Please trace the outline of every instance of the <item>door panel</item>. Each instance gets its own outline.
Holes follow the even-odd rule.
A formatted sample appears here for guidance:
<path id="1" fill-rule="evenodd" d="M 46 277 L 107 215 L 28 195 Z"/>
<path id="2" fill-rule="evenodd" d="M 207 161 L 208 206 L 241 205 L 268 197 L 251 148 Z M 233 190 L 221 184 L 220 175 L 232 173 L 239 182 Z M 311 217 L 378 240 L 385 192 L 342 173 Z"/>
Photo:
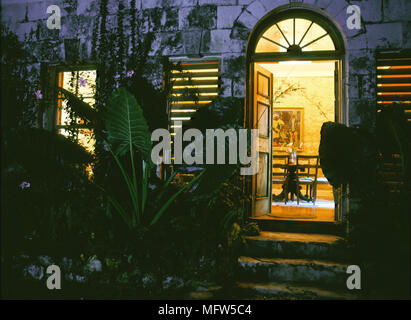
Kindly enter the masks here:
<path id="1" fill-rule="evenodd" d="M 271 110 L 272 100 L 272 75 L 269 71 L 254 63 L 253 101 L 253 113 L 252 128 L 259 129 L 258 140 L 258 157 L 259 165 L 257 174 L 253 180 L 252 196 L 252 216 L 260 216 L 271 212 L 271 194 L 272 185 L 271 180 L 272 170 L 271 166 L 272 150 Z"/>

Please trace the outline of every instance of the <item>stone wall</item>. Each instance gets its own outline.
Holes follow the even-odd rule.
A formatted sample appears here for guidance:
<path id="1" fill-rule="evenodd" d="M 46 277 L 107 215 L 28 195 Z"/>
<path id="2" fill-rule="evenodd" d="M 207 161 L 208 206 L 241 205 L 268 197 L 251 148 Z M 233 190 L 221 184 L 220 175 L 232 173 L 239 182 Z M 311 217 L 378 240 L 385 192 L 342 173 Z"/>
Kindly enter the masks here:
<path id="1" fill-rule="evenodd" d="M 362 122 L 361 116 L 368 113 L 360 108 L 362 98 L 375 102 L 375 50 L 383 48 L 410 48 L 411 5 L 408 0 L 370 0 L 356 1 L 332 0 L 169 0 L 2 0 L 2 23 L 12 30 L 33 54 L 32 59 L 28 63 L 32 69 L 39 71 L 41 62 L 60 64 L 69 63 L 70 53 L 78 56 L 80 61 L 91 62 L 119 59 L 117 72 L 132 67 L 128 58 L 145 35 L 152 33 L 152 40 L 143 72 L 150 78 L 155 85 L 160 86 L 162 78 L 162 67 L 161 60 L 163 56 L 186 56 L 191 57 L 216 56 L 222 58 L 222 95 L 244 96 L 245 56 L 247 41 L 250 32 L 262 17 L 277 7 L 290 4 L 296 5 L 303 4 L 311 5 L 329 15 L 341 30 L 346 41 L 347 75 L 347 102 L 350 106 L 350 124 Z M 347 7 L 350 3 L 361 7 L 362 22 L 360 31 L 347 29 Z M 47 7 L 53 4 L 61 7 L 62 25 L 61 30 L 49 30 L 46 26 L 46 20 L 51 15 L 46 12 Z M 101 44 L 110 43 L 110 52 Z M 77 43 L 74 39 L 78 39 L 78 46 L 70 46 L 70 43 Z"/>

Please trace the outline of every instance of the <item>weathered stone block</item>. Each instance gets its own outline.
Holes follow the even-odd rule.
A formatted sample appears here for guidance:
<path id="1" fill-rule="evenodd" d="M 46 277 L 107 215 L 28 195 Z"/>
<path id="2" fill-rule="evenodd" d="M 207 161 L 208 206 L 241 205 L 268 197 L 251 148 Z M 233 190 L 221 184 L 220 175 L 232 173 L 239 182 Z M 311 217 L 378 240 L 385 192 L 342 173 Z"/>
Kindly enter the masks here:
<path id="1" fill-rule="evenodd" d="M 267 12 L 272 10 L 283 5 L 288 4 L 289 4 L 289 0 L 260 0 L 261 4 L 267 9 Z"/>
<path id="2" fill-rule="evenodd" d="M 185 28 L 189 27 L 188 19 L 187 18 L 193 8 L 191 7 L 183 7 L 185 8 L 180 8 L 178 14 L 178 20 L 179 20 L 178 24 L 178 28 L 181 30 Z"/>
<path id="3" fill-rule="evenodd" d="M 16 26 L 16 27 L 15 31 L 17 35 L 19 40 L 22 41 L 26 38 L 31 40 L 35 40 L 35 34 L 38 27 L 36 22 L 28 22 L 24 23 L 18 23 Z M 30 34 L 32 38 L 30 39 Z"/>
<path id="4" fill-rule="evenodd" d="M 346 9 L 349 4 L 344 0 L 340 0 L 338 1 L 332 1 L 329 6 L 325 9 L 328 13 L 335 17 L 339 15 L 342 11 L 345 11 L 346 13 Z"/>
<path id="5" fill-rule="evenodd" d="M 224 97 L 229 97 L 233 95 L 232 88 L 232 80 L 224 77 L 221 78 L 220 91 L 220 95 Z"/>
<path id="6" fill-rule="evenodd" d="M 76 12 L 77 6 L 77 0 L 69 0 L 65 1 L 61 0 L 42 0 L 44 1 L 28 2 L 27 4 L 28 20 L 32 21 L 42 19 L 47 19 L 51 14 L 47 13 L 47 8 L 52 5 L 56 5 L 60 8 L 60 12 L 61 16 L 72 13 L 72 12 Z"/>
<path id="7" fill-rule="evenodd" d="M 240 22 L 239 21 L 235 21 L 234 24 L 233 28 L 232 28 L 230 36 L 232 39 L 247 40 L 250 32 L 250 29 L 245 26 Z"/>
<path id="8" fill-rule="evenodd" d="M 188 31 L 182 32 L 183 43 L 184 47 L 184 53 L 187 54 L 197 54 L 200 52 L 201 32 L 200 30 L 192 30 Z"/>
<path id="9" fill-rule="evenodd" d="M 255 25 L 258 21 L 258 19 L 248 12 L 247 11 L 243 11 L 241 15 L 239 17 L 237 21 L 239 22 L 243 25 L 251 30 L 252 30 Z"/>
<path id="10" fill-rule="evenodd" d="M 236 5 L 237 0 L 197 0 L 199 1 L 199 5 L 211 4 L 220 5 Z"/>
<path id="11" fill-rule="evenodd" d="M 411 48 L 411 21 L 406 21 L 408 22 L 403 22 L 403 28 L 404 32 L 403 39 L 403 48 Z"/>
<path id="12" fill-rule="evenodd" d="M 315 5 L 320 8 L 322 9 L 326 9 L 331 3 L 334 0 L 316 0 Z"/>
<path id="13" fill-rule="evenodd" d="M 242 7 L 240 6 L 221 6 L 217 8 L 217 28 L 232 28 L 234 22 L 242 12 Z"/>
<path id="14" fill-rule="evenodd" d="M 210 35 L 211 39 L 210 40 L 210 52 L 213 53 L 236 52 L 245 52 L 245 48 L 246 46 L 245 41 L 231 39 L 230 36 L 231 31 L 227 29 L 222 29 L 218 30 L 211 30 Z"/>
<path id="15" fill-rule="evenodd" d="M 28 14 L 26 10 L 26 4 L 22 3 L 17 3 L 19 4 L 10 4 L 2 5 L 1 10 L 1 18 L 2 22 L 9 22 L 7 21 L 19 22 L 24 21 L 26 17 L 26 13 L 28 17 Z"/>
<path id="16" fill-rule="evenodd" d="M 163 3 L 163 1 L 161 0 L 145 0 L 143 1 L 142 2 L 142 9 L 149 9 L 158 7 L 162 7 Z"/>
<path id="17" fill-rule="evenodd" d="M 367 35 L 364 31 L 364 33 L 361 33 L 353 37 L 347 39 L 348 47 L 349 50 L 355 50 L 359 49 L 368 48 L 368 40 Z"/>
<path id="18" fill-rule="evenodd" d="M 398 48 L 402 47 L 403 40 L 402 36 L 403 34 L 402 25 L 399 21 L 395 23 L 388 23 L 367 25 L 366 28 L 367 29 L 368 45 L 369 48 Z"/>
<path id="19" fill-rule="evenodd" d="M 196 6 L 197 4 L 197 0 L 163 0 L 163 7 L 167 5 L 168 6 L 183 7 Z"/>
<path id="20" fill-rule="evenodd" d="M 238 4 L 242 6 L 244 5 L 248 5 L 252 2 L 256 0 L 238 0 Z"/>
<path id="21" fill-rule="evenodd" d="M 249 5 L 246 10 L 252 14 L 252 15 L 258 19 L 259 19 L 265 15 L 268 11 L 260 2 L 261 1 L 255 1 Z"/>
<path id="22" fill-rule="evenodd" d="M 384 0 L 383 3 L 383 17 L 384 21 L 410 20 L 411 14 L 411 8 L 410 1 L 408 0 L 399 0 L 395 1 L 389 0 Z"/>
<path id="23" fill-rule="evenodd" d="M 190 27 L 197 27 L 207 29 L 212 29 L 216 28 L 217 22 L 217 7 L 214 5 L 206 5 L 204 6 L 198 6 L 193 8 L 187 17 L 188 22 Z"/>
<path id="24" fill-rule="evenodd" d="M 87 1 L 78 0 L 77 5 L 77 12 L 76 10 L 77 15 L 96 15 L 98 12 L 98 8 L 97 4 L 95 0 Z"/>
<path id="25" fill-rule="evenodd" d="M 165 33 L 161 34 L 162 39 L 161 40 L 161 45 L 162 51 L 161 53 L 163 56 L 172 55 L 184 54 L 184 48 L 183 46 L 181 32 L 173 32 L 169 33 Z"/>
<path id="26" fill-rule="evenodd" d="M 382 19 L 382 0 L 364 0 L 360 1 L 355 1 L 351 2 L 352 5 L 356 5 L 360 7 L 361 11 L 361 17 L 364 22 L 380 22 Z"/>

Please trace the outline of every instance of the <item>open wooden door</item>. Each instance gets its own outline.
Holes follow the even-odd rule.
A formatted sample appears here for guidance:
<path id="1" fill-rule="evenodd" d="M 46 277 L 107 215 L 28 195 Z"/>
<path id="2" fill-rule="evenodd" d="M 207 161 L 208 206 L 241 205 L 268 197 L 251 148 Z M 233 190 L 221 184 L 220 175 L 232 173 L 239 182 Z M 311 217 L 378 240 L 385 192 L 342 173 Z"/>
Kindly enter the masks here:
<path id="1" fill-rule="evenodd" d="M 253 114 L 252 127 L 259 130 L 258 135 L 258 171 L 253 180 L 252 187 L 252 216 L 259 216 L 267 214 L 271 212 L 272 200 L 272 147 L 272 110 L 272 102 L 273 80 L 272 73 L 255 63 L 254 62 L 253 78 Z"/>

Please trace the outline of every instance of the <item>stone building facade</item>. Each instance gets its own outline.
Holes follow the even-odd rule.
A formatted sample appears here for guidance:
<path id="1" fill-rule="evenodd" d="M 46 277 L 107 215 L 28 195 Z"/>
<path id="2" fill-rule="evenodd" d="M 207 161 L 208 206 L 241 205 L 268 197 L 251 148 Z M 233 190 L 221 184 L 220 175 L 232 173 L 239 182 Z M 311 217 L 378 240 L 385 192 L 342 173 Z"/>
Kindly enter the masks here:
<path id="1" fill-rule="evenodd" d="M 217 58 L 220 62 L 219 76 L 220 80 L 220 96 L 247 97 L 247 49 L 254 30 L 260 21 L 275 15 L 278 10 L 286 11 L 298 8 L 317 13 L 329 21 L 340 34 L 344 48 L 341 73 L 341 99 L 343 114 L 340 121 L 347 125 L 372 124 L 377 104 L 377 71 L 376 54 L 380 51 L 397 51 L 411 48 L 411 6 L 408 0 L 364 0 L 360 1 L 340 0 L 146 0 L 3 0 L 1 10 L 2 25 L 15 34 L 32 55 L 25 62 L 28 77 L 33 85 L 33 91 L 37 88 L 43 88 L 50 79 L 43 79 L 47 73 L 41 72 L 49 66 L 95 65 L 102 83 L 97 82 L 97 99 L 114 88 L 118 77 L 123 77 L 128 70 L 136 70 L 136 63 L 140 66 L 138 71 L 144 74 L 157 88 L 161 88 L 164 77 L 164 62 L 166 58 L 176 61 L 184 61 L 192 59 Z M 61 28 L 51 29 L 46 25 L 54 11 L 47 11 L 50 5 L 58 6 L 61 16 Z M 349 22 L 353 6 L 361 10 L 359 28 L 352 28 Z"/>
<path id="2" fill-rule="evenodd" d="M 303 0 L 299 1 L 285 0 L 89 0 L 2 0 L 2 22 L 22 40 L 33 54 L 31 65 L 34 75 L 40 71 L 40 63 L 67 64 L 71 54 L 77 54 L 80 61 L 93 63 L 101 53 L 101 33 L 115 34 L 111 55 L 115 59 L 124 59 L 125 65 L 134 45 L 145 34 L 151 32 L 153 36 L 145 71 L 156 85 L 160 86 L 162 79 L 161 58 L 165 56 L 170 57 L 192 57 L 215 56 L 221 58 L 222 94 L 226 96 L 245 96 L 245 59 L 248 36 L 258 21 L 273 10 L 284 5 L 292 6 L 309 5 L 328 16 L 341 30 L 346 46 L 345 103 L 350 105 L 349 124 L 359 123 L 364 112 L 356 107 L 358 99 L 364 98 L 375 102 L 375 51 L 379 49 L 396 49 L 411 48 L 410 32 L 411 28 L 411 7 L 408 0 L 369 0 L 357 1 L 335 0 Z M 349 15 L 346 8 L 350 5 L 358 5 L 361 9 L 361 29 L 350 29 L 346 26 Z M 61 10 L 61 29 L 47 29 L 47 20 L 51 14 L 46 11 L 49 5 L 57 5 Z M 123 42 L 123 51 L 118 53 L 120 42 Z M 69 45 L 73 41 L 79 44 L 73 48 Z"/>

